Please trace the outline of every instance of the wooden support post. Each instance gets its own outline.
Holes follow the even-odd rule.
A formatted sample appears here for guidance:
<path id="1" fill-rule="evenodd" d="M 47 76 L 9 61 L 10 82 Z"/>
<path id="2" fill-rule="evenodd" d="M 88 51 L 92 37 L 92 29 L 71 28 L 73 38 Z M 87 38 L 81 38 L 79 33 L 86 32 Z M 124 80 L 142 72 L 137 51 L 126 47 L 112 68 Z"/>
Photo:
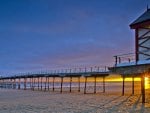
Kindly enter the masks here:
<path id="1" fill-rule="evenodd" d="M 46 91 L 47 79 L 47 77 L 45 77 L 45 90 L 43 91 Z"/>
<path id="2" fill-rule="evenodd" d="M 80 92 L 80 77 L 78 77 L 78 92 Z"/>
<path id="3" fill-rule="evenodd" d="M 36 86 L 36 79 L 37 78 L 33 77 L 33 90 L 35 90 Z"/>
<path id="4" fill-rule="evenodd" d="M 41 78 L 41 91 L 42 89 L 42 76 Z"/>
<path id="5" fill-rule="evenodd" d="M 15 89 L 16 81 L 16 79 L 14 77 L 13 89 Z"/>
<path id="6" fill-rule="evenodd" d="M 30 76 L 30 88 L 32 91 L 32 78 Z"/>
<path id="7" fill-rule="evenodd" d="M 10 86 L 13 90 L 13 83 L 12 79 L 9 79 L 10 81 L 11 86 Z"/>
<path id="8" fill-rule="evenodd" d="M 86 90 L 87 84 L 87 75 L 85 78 L 85 85 L 84 90 L 84 94 L 86 94 Z"/>
<path id="9" fill-rule="evenodd" d="M 48 78 L 48 82 L 47 80 L 48 84 L 48 92 L 50 88 L 49 76 Z"/>
<path id="10" fill-rule="evenodd" d="M 24 78 L 24 90 L 26 90 L 26 78 Z"/>
<path id="11" fill-rule="evenodd" d="M 124 75 L 123 75 L 122 88 L 122 96 L 124 96 L 124 91 L 125 83 L 125 79 Z"/>
<path id="12" fill-rule="evenodd" d="M 115 57 L 115 66 L 117 66 L 118 61 L 118 57 L 116 55 Z"/>
<path id="13" fill-rule="evenodd" d="M 55 77 L 53 77 L 53 93 L 55 89 Z"/>
<path id="14" fill-rule="evenodd" d="M 11 79 L 12 90 L 13 88 L 14 90 L 14 84 L 13 86 L 14 82 L 14 79 Z M 4 87 L 7 88 L 7 86 Z M 5 83 L 5 85 L 6 85 L 6 84 Z"/>
<path id="15" fill-rule="evenodd" d="M 38 91 L 39 89 L 39 76 L 38 78 Z"/>
<path id="16" fill-rule="evenodd" d="M 103 76 L 103 93 L 105 93 L 105 76 Z"/>
<path id="17" fill-rule="evenodd" d="M 62 93 L 63 81 L 63 77 L 61 77 L 61 88 L 60 92 Z"/>
<path id="18" fill-rule="evenodd" d="M 72 88 L 72 77 L 70 77 L 70 93 L 72 91 L 71 86 Z"/>
<path id="19" fill-rule="evenodd" d="M 5 82 L 3 78 L 3 82 L 2 85 L 3 83 L 3 88 L 5 88 Z"/>
<path id="20" fill-rule="evenodd" d="M 142 103 L 145 103 L 145 77 L 143 75 L 141 78 L 141 89 L 142 99 Z"/>
<path id="21" fill-rule="evenodd" d="M 134 76 L 132 76 L 132 95 L 134 95 Z"/>
<path id="22" fill-rule="evenodd" d="M 97 77 L 95 75 L 94 80 L 94 93 L 96 93 L 96 79 Z"/>
<path id="23" fill-rule="evenodd" d="M 33 83 L 34 81 L 32 76 L 32 90 L 34 90 L 34 85 L 33 87 L 34 84 Z"/>
<path id="24" fill-rule="evenodd" d="M 20 91 L 20 79 L 19 77 L 18 84 L 18 88 Z"/>

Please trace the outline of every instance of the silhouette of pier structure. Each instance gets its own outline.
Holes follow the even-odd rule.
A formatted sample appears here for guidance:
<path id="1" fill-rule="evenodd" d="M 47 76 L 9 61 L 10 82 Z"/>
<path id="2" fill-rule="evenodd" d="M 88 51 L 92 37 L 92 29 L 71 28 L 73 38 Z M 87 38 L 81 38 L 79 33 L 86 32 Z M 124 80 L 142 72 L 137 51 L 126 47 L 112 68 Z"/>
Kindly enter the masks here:
<path id="1" fill-rule="evenodd" d="M 18 90 L 22 89 L 26 90 L 27 89 L 27 85 L 30 84 L 28 88 L 28 89 L 35 90 L 42 90 L 46 91 L 47 89 L 49 92 L 50 88 L 50 83 L 52 83 L 52 90 L 55 91 L 55 79 L 58 78 L 56 79 L 60 78 L 60 86 L 59 86 L 61 94 L 63 91 L 63 84 L 64 78 L 70 78 L 69 83 L 70 90 L 68 91 L 71 92 L 72 90 L 72 80 L 73 78 L 77 78 L 79 80 L 75 82 L 79 83 L 78 84 L 78 92 L 80 92 L 80 86 L 81 80 L 80 82 L 81 77 L 83 77 L 85 78 L 84 83 L 84 94 L 86 94 L 87 82 L 89 81 L 87 81 L 89 77 L 94 77 L 94 89 L 93 93 L 97 93 L 96 92 L 97 77 L 99 77 L 103 79 L 103 92 L 105 92 L 105 77 L 109 75 L 109 72 L 107 68 L 106 67 L 102 68 L 98 67 L 92 67 L 88 68 L 78 68 L 61 70 L 49 71 L 45 71 L 37 72 L 27 73 L 16 75 L 11 76 L 7 77 L 1 77 L 0 80 L 0 87 L 3 88 L 7 88 L 20 89 Z M 21 88 L 21 83 L 23 87 Z M 51 78 L 51 82 L 50 80 Z"/>

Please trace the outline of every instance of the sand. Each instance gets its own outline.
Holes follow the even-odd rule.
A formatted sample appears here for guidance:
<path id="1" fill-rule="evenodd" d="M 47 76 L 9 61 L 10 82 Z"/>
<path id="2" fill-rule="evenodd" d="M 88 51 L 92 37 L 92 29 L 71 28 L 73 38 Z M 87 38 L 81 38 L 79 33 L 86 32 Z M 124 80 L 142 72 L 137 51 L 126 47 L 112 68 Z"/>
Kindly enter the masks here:
<path id="1" fill-rule="evenodd" d="M 66 91 L 61 94 L 59 91 L 55 92 L 49 91 L 43 92 L 45 91 L 40 91 L 22 90 L 4 89 L 0 89 L 0 113 L 150 113 L 150 96 L 147 96 L 148 100 L 147 98 L 145 105 L 141 103 L 141 96 L 140 94 L 136 94 L 133 96 L 129 94 L 131 93 L 126 93 L 125 96 L 121 96 L 121 89 L 110 92 L 112 88 L 113 87 L 108 88 L 111 89 L 110 91 L 106 87 L 106 93 L 104 93 L 100 92 L 96 94 L 92 94 L 89 89 L 90 93 L 86 94 L 83 94 L 83 92 L 79 92 L 75 91 L 71 93 L 70 93 Z"/>

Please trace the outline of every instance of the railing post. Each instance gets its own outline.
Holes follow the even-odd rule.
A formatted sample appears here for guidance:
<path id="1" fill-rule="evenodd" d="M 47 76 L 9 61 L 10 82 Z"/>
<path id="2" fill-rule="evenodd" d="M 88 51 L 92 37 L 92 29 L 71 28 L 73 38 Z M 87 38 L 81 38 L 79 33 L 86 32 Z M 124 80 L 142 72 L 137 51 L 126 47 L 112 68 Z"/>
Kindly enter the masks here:
<path id="1" fill-rule="evenodd" d="M 86 71 L 86 66 L 85 69 L 85 74 L 87 70 Z"/>
<path id="2" fill-rule="evenodd" d="M 105 66 L 105 73 L 107 70 L 107 66 Z"/>
<path id="3" fill-rule="evenodd" d="M 121 62 L 121 57 L 117 57 L 119 58 L 119 65 Z"/>
<path id="4" fill-rule="evenodd" d="M 91 73 L 93 71 L 93 67 L 91 67 Z"/>
<path id="5" fill-rule="evenodd" d="M 100 70 L 100 67 L 97 67 L 99 73 Z"/>
<path id="6" fill-rule="evenodd" d="M 130 60 L 132 59 L 128 58 L 129 63 L 132 61 Z"/>
<path id="7" fill-rule="evenodd" d="M 113 56 L 115 57 L 115 66 L 117 66 L 118 61 L 118 57 L 117 56 Z"/>

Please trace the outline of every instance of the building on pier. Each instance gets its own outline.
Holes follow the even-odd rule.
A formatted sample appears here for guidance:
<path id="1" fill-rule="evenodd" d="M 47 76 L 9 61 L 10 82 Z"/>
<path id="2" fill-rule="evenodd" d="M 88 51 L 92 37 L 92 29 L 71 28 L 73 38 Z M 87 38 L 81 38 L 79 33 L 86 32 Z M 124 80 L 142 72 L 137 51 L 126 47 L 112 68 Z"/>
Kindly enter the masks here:
<path id="1" fill-rule="evenodd" d="M 147 7 L 146 11 L 133 22 L 130 24 L 130 28 L 135 30 L 135 53 L 131 53 L 127 54 L 119 55 L 114 56 L 116 61 L 115 62 L 115 66 L 108 69 L 112 72 L 110 73 L 120 74 L 124 78 L 128 76 L 133 77 L 133 81 L 134 79 L 134 77 L 141 77 L 141 85 L 142 101 L 144 104 L 145 100 L 145 84 L 144 86 L 145 81 L 145 77 L 146 77 L 150 78 L 150 9 L 148 8 Z M 133 82 L 132 89 L 133 89 L 132 93 L 134 94 L 134 80 Z M 123 81 L 123 85 L 124 87 L 124 82 Z M 123 94 L 124 92 L 124 88 L 123 89 Z"/>

